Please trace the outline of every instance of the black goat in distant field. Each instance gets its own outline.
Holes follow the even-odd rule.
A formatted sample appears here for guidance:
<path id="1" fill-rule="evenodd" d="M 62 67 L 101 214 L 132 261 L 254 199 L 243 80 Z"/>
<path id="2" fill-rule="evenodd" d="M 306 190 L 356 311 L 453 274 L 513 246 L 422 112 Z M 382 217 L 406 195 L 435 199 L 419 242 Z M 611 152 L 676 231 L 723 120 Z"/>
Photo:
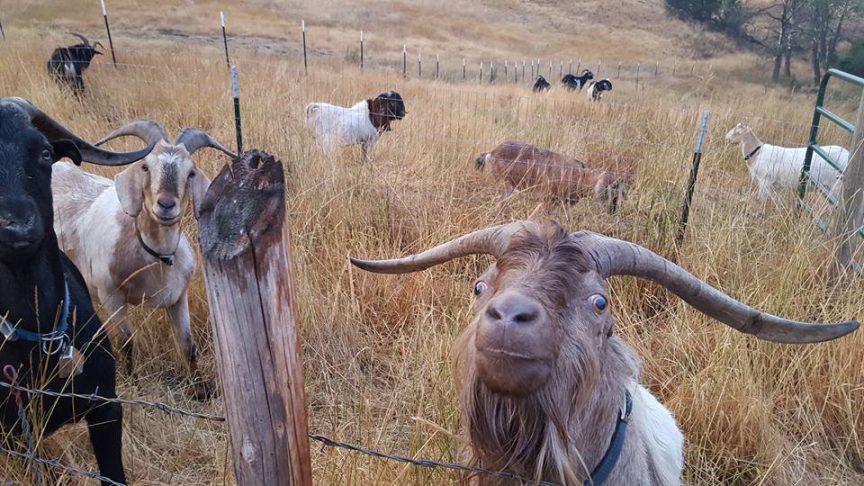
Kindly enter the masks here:
<path id="1" fill-rule="evenodd" d="M 535 92 L 542 92 L 550 90 L 550 84 L 542 75 L 537 77 L 537 79 L 532 89 Z"/>
<path id="2" fill-rule="evenodd" d="M 83 73 L 89 66 L 94 56 L 104 54 L 96 48 L 103 47 L 98 41 L 91 45 L 88 39 L 80 33 L 70 33 L 81 39 L 82 43 L 66 47 L 59 47 L 54 50 L 47 64 L 48 72 L 60 83 L 69 86 L 77 95 L 84 91 Z"/>
<path id="3" fill-rule="evenodd" d="M 568 89 L 575 90 L 577 89 L 580 90 L 586 85 L 589 80 L 593 79 L 594 75 L 591 71 L 586 69 L 587 70 L 583 70 L 581 76 L 576 76 L 572 74 L 567 74 L 562 78 L 561 83 L 565 85 Z"/>

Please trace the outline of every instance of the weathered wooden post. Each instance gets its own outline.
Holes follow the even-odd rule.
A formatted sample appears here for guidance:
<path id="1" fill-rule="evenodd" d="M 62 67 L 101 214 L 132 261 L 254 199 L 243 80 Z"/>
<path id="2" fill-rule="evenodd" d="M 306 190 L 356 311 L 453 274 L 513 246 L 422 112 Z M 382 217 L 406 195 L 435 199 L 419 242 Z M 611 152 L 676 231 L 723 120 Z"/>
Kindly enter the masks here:
<path id="1" fill-rule="evenodd" d="M 407 45 L 403 44 L 403 78 L 407 78 Z"/>
<path id="2" fill-rule="evenodd" d="M 205 280 L 216 349 L 217 366 L 223 390 L 236 482 L 239 486 L 272 485 L 311 486 L 312 480 L 304 383 L 297 331 L 297 317 L 288 226 L 285 221 L 285 189 L 282 163 L 269 154 L 254 150 L 242 154 L 229 166 L 225 166 L 209 187 L 202 203 L 198 222 Z"/>
<path id="3" fill-rule="evenodd" d="M 418 52 L 418 78 L 422 80 L 422 52 Z"/>
<path id="4" fill-rule="evenodd" d="M 435 78 L 438 79 L 439 79 L 440 75 L 440 57 L 437 53 L 436 55 L 436 59 Z"/>
<path id="5" fill-rule="evenodd" d="M 307 50 L 306 31 L 305 20 L 301 20 L 302 40 L 303 49 L 304 71 L 307 76 L 308 74 Z"/>
<path id="6" fill-rule="evenodd" d="M 842 196 L 838 202 L 835 219 L 833 223 L 833 234 L 837 236 L 839 243 L 836 254 L 836 266 L 835 273 L 840 273 L 852 265 L 854 256 L 862 241 L 860 236 L 864 235 L 863 221 L 864 217 L 864 146 L 864 97 L 862 97 L 859 105 L 853 140 L 850 150 L 852 154 L 843 177 Z"/>
<path id="7" fill-rule="evenodd" d="M 105 2 L 104 0 L 100 0 L 100 4 L 104 22 L 106 29 L 109 45 L 111 52 L 113 65 L 116 67 L 117 62 L 111 33 L 110 28 Z M 5 32 L 4 34 L 4 40 L 5 38 Z"/>
<path id="8" fill-rule="evenodd" d="M 637 89 L 639 84 L 641 66 L 641 62 L 638 62 L 637 64 L 635 82 Z"/>
<path id="9" fill-rule="evenodd" d="M 467 72 L 466 65 L 466 61 L 464 57 L 463 60 L 462 67 L 463 81 L 466 80 Z"/>
<path id="10" fill-rule="evenodd" d="M 363 70 L 364 66 L 364 39 L 363 32 L 361 29 L 360 34 L 360 69 Z"/>

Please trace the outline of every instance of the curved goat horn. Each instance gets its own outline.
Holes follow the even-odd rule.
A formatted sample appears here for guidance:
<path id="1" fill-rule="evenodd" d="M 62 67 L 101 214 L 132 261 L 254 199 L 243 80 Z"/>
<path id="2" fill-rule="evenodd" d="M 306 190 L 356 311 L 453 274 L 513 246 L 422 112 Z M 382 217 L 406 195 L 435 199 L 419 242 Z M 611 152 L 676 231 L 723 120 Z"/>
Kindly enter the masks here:
<path id="1" fill-rule="evenodd" d="M 33 126 L 43 134 L 50 142 L 63 139 L 73 142 L 80 152 L 82 160 L 94 164 L 108 166 L 117 166 L 130 164 L 144 158 L 152 151 L 154 144 L 149 144 L 145 149 L 126 153 L 119 153 L 100 149 L 82 139 L 41 111 L 28 101 L 22 98 L 12 97 L 8 98 L 0 98 L 0 103 L 11 103 L 21 109 L 29 118 Z"/>
<path id="2" fill-rule="evenodd" d="M 70 34 L 77 37 L 82 40 L 82 41 L 86 46 L 90 46 L 90 43 L 88 39 L 82 34 L 75 32 L 70 32 Z"/>
<path id="3" fill-rule="evenodd" d="M 442 244 L 418 254 L 390 260 L 363 260 L 351 258 L 351 263 L 360 268 L 371 272 L 391 274 L 416 272 L 464 256 L 476 254 L 485 254 L 497 257 L 504 253 L 513 235 L 521 230 L 533 227 L 536 223 L 529 221 L 519 221 L 508 224 L 492 227 L 475 231 Z"/>
<path id="4" fill-rule="evenodd" d="M 195 128 L 185 128 L 176 141 L 175 145 L 184 145 L 189 154 L 191 155 L 201 148 L 207 147 L 214 148 L 221 151 L 232 158 L 237 158 L 236 154 L 232 152 L 210 136 L 207 133 Z"/>
<path id="5" fill-rule="evenodd" d="M 113 139 L 125 136 L 134 136 L 144 141 L 149 145 L 154 145 L 163 140 L 167 140 L 166 133 L 160 124 L 151 120 L 137 120 L 130 123 L 113 131 L 95 143 L 97 147 Z"/>
<path id="6" fill-rule="evenodd" d="M 603 278 L 619 275 L 629 275 L 650 279 L 665 287 L 704 314 L 744 333 L 751 334 L 761 339 L 781 343 L 812 343 L 836 339 L 858 329 L 860 323 L 853 321 L 826 325 L 788 320 L 754 309 L 732 298 L 709 285 L 675 264 L 639 245 L 589 232 L 578 232 L 573 234 L 573 238 L 581 243 L 594 260 L 598 271 Z"/>

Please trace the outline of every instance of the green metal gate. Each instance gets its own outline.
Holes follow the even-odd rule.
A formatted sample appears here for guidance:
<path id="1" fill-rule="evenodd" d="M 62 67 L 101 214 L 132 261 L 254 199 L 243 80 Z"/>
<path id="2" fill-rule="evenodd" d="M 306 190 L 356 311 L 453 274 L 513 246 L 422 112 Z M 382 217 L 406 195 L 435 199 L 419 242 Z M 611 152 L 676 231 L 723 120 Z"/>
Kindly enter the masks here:
<path id="1" fill-rule="evenodd" d="M 833 77 L 860 87 L 864 97 L 864 79 L 836 69 L 829 69 L 821 80 L 812 121 L 809 141 L 804 163 L 800 177 L 799 198 L 799 205 L 812 215 L 817 226 L 824 231 L 829 231 L 829 222 L 817 215 L 816 210 L 805 198 L 806 188 L 811 187 L 817 189 L 825 198 L 832 208 L 838 206 L 838 199 L 829 194 L 831 190 L 814 179 L 810 173 L 811 163 L 815 152 L 840 173 L 844 174 L 844 168 L 824 150 L 818 142 L 818 135 L 821 121 L 823 117 L 839 126 L 851 135 L 855 132 L 855 125 L 824 107 L 825 96 L 829 80 Z M 858 236 L 864 239 L 864 226 L 856 231 Z M 850 153 L 853 153 L 856 147 L 851 147 Z M 859 128 L 864 131 L 864 126 Z"/>

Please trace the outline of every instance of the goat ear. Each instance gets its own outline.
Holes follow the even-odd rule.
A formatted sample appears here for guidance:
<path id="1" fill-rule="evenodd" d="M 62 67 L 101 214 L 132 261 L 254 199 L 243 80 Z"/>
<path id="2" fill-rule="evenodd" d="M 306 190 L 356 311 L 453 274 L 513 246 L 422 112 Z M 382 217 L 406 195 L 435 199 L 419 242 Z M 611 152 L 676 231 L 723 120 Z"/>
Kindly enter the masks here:
<path id="1" fill-rule="evenodd" d="M 79 149 L 71 140 L 64 139 L 51 142 L 51 143 L 55 156 L 54 163 L 64 157 L 66 157 L 73 161 L 75 164 L 80 166 L 82 159 Z"/>
<path id="2" fill-rule="evenodd" d="M 115 188 L 120 202 L 123 209 L 129 216 L 136 217 L 140 212 L 143 205 L 144 181 L 146 174 L 141 168 L 141 163 L 136 163 L 119 174 L 115 178 Z"/>
<path id="3" fill-rule="evenodd" d="M 207 190 L 211 182 L 209 178 L 199 171 L 197 171 L 195 176 L 189 179 L 191 196 L 192 198 L 194 213 L 197 220 L 200 215 L 200 211 Z"/>

